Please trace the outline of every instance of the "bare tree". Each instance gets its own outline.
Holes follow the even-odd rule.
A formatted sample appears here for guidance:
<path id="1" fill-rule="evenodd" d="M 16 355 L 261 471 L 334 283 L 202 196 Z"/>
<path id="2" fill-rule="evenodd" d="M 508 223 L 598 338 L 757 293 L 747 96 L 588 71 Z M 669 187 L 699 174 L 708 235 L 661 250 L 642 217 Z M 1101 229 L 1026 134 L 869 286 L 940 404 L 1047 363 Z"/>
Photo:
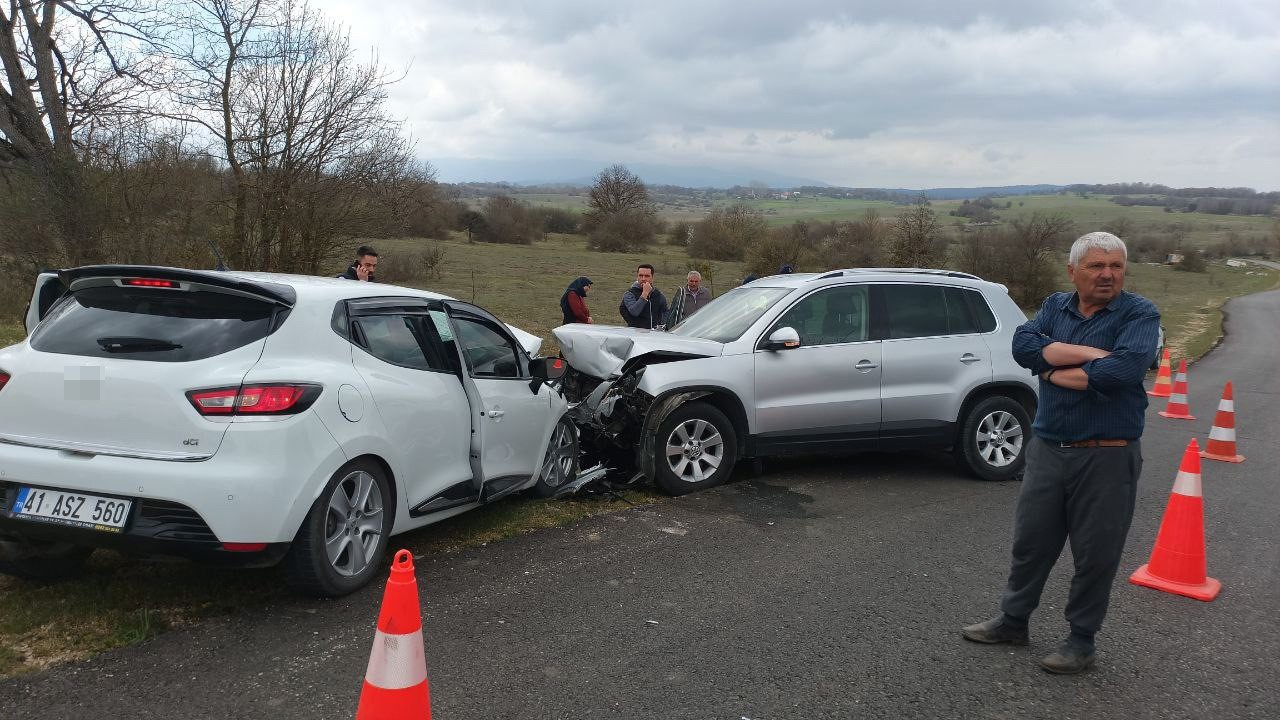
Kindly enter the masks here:
<path id="1" fill-rule="evenodd" d="M 935 212 L 929 207 L 927 198 L 922 194 L 915 204 L 898 215 L 892 227 L 892 241 L 889 252 L 890 264 L 899 267 L 929 268 L 940 264 L 945 260 L 946 246 L 942 228 Z"/>
<path id="2" fill-rule="evenodd" d="M 582 226 L 588 235 L 588 246 L 593 249 L 609 251 L 631 251 L 643 249 L 652 242 L 658 227 L 657 216 L 646 187 L 642 180 L 623 165 L 615 164 L 601 171 L 589 192 L 590 210 L 584 214 Z"/>
<path id="3" fill-rule="evenodd" d="M 691 257 L 713 260 L 741 260 L 749 247 L 765 241 L 768 235 L 767 224 L 761 212 L 745 204 L 736 204 L 726 208 L 722 207 L 713 209 L 707 217 L 695 225 L 688 252 Z"/>
<path id="4" fill-rule="evenodd" d="M 1025 307 L 1035 306 L 1056 287 L 1058 272 L 1053 263 L 1074 226 L 1073 222 L 1064 215 L 1035 212 L 1029 216 L 1012 221 L 1006 233 L 1002 252 L 995 253 L 991 265 L 994 272 L 1007 272 L 1005 279 L 1016 302 Z"/>
<path id="5" fill-rule="evenodd" d="M 395 80 L 375 62 L 361 63 L 346 34 L 304 3 L 294 0 L 194 0 L 170 6 L 172 31 L 166 38 L 175 99 L 166 116 L 197 126 L 213 140 L 209 151 L 227 166 L 231 182 L 232 231 L 229 252 L 234 265 L 264 269 L 314 272 L 356 236 L 390 233 L 412 217 L 416 227 L 430 226 L 423 213 L 444 212 L 431 166 L 413 160 L 411 143 L 386 111 L 387 87 Z"/>
<path id="6" fill-rule="evenodd" d="M 131 57 L 121 52 L 121 47 L 146 43 L 147 37 L 141 27 L 146 15 L 133 0 L 90 4 L 58 0 L 11 0 L 0 8 L 0 64 L 5 72 L 0 77 L 0 172 L 26 174 L 44 199 L 44 209 L 56 230 L 64 260 L 74 264 L 100 257 L 100 231 L 81 156 L 88 133 L 110 116 L 126 115 L 139 96 L 135 81 L 139 69 Z"/>

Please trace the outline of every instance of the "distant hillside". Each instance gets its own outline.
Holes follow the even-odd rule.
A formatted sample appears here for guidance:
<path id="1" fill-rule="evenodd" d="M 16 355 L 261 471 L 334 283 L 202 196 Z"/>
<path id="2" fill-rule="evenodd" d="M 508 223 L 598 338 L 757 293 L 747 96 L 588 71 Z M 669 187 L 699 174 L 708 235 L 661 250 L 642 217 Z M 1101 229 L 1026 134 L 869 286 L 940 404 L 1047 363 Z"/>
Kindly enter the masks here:
<path id="1" fill-rule="evenodd" d="M 507 183 L 526 186 L 547 185 L 590 186 L 594 181 L 595 176 L 610 164 L 578 159 L 504 160 L 461 158 L 442 158 L 430 160 L 437 170 L 437 180 L 448 183 Z M 806 185 L 824 187 L 830 185 L 823 181 L 787 175 L 757 168 L 726 168 L 699 166 L 684 166 L 623 162 L 630 169 L 649 185 L 668 185 L 692 188 L 724 188 L 756 182 L 777 188 L 788 188 Z"/>
<path id="2" fill-rule="evenodd" d="M 902 189 L 891 189 L 887 191 L 908 195 L 917 196 L 923 192 L 929 198 L 933 200 L 953 200 L 974 199 L 989 195 L 994 196 L 1045 195 L 1058 193 L 1068 187 L 1063 185 L 1041 184 L 1034 185 L 1022 185 L 968 188 L 934 188 L 922 190 Z"/>

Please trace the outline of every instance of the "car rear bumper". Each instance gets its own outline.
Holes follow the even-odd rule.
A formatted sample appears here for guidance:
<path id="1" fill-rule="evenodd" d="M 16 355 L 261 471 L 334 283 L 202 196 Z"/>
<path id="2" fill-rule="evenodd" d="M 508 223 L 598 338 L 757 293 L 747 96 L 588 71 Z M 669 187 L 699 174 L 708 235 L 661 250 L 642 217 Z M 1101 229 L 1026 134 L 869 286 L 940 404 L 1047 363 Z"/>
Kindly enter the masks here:
<path id="1" fill-rule="evenodd" d="M 308 412 L 284 421 L 233 423 L 216 455 L 202 462 L 178 462 L 99 455 L 89 456 L 42 448 L 0 444 L 0 494 L 22 486 L 42 487 L 133 500 L 133 505 L 123 533 L 57 526 L 13 517 L 8 504 L 0 515 L 0 528 L 25 535 L 69 533 L 93 546 L 108 547 L 124 542 L 195 551 L 231 544 L 290 543 L 303 519 L 331 475 L 347 458 L 315 414 Z"/>
<path id="2" fill-rule="evenodd" d="M 16 494 L 17 484 L 0 483 L 0 499 L 4 504 L 0 511 L 0 541 L 28 541 L 66 543 L 88 547 L 111 549 L 130 554 L 175 556 L 187 558 L 208 564 L 244 567 L 258 567 L 274 565 L 281 560 L 289 549 L 290 543 L 264 543 L 247 546 L 226 546 L 215 538 L 201 518 L 188 508 L 172 503 L 161 505 L 144 501 L 135 511 L 130 527 L 121 532 L 109 532 L 18 518 L 7 510 Z"/>

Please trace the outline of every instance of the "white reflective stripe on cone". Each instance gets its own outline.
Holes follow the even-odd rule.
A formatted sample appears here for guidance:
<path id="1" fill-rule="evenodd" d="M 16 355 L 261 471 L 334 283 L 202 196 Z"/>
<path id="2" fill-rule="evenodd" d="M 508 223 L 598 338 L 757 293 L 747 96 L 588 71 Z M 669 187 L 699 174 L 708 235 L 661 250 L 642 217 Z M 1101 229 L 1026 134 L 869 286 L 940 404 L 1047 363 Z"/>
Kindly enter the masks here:
<path id="1" fill-rule="evenodd" d="M 421 629 L 414 632 L 401 635 L 386 634 L 379 629 L 376 633 L 365 679 L 372 685 L 383 689 L 394 690 L 413 687 L 427 680 L 423 635 Z"/>
<path id="2" fill-rule="evenodd" d="M 1223 411 L 1234 412 L 1234 400 L 1222 399 L 1218 407 L 1218 411 Z"/>
<path id="3" fill-rule="evenodd" d="M 1228 441 L 1235 442 L 1236 436 L 1234 428 L 1221 428 L 1217 426 L 1213 426 L 1209 435 L 1209 440 Z"/>
<path id="4" fill-rule="evenodd" d="M 1188 404 L 1187 398 L 1185 394 L 1181 394 L 1173 393 L 1170 398 L 1170 404 L 1182 404 L 1184 405 Z"/>
<path id="5" fill-rule="evenodd" d="M 1202 497 L 1201 478 L 1200 474 L 1189 473 L 1184 471 L 1180 471 L 1176 477 L 1172 492 L 1178 494 L 1191 497 Z"/>

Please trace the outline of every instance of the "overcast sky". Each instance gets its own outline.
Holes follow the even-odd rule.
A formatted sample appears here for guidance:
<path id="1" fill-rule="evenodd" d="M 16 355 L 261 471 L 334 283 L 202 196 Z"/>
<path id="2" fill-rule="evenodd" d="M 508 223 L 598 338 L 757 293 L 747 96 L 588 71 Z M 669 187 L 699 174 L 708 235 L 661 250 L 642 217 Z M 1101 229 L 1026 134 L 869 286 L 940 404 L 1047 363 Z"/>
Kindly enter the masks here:
<path id="1" fill-rule="evenodd" d="M 616 162 L 762 169 L 846 186 L 923 187 L 1126 181 L 1280 189 L 1280 3 L 1273 0 L 1129 0 L 1122 2 L 1007 0 L 894 1 L 798 0 L 752 3 L 741 0 L 685 0 L 516 2 L 492 0 L 315 0 L 325 13 L 350 27 L 355 44 L 376 50 L 383 65 L 408 73 L 392 90 L 392 113 L 405 119 L 422 158 Z"/>

